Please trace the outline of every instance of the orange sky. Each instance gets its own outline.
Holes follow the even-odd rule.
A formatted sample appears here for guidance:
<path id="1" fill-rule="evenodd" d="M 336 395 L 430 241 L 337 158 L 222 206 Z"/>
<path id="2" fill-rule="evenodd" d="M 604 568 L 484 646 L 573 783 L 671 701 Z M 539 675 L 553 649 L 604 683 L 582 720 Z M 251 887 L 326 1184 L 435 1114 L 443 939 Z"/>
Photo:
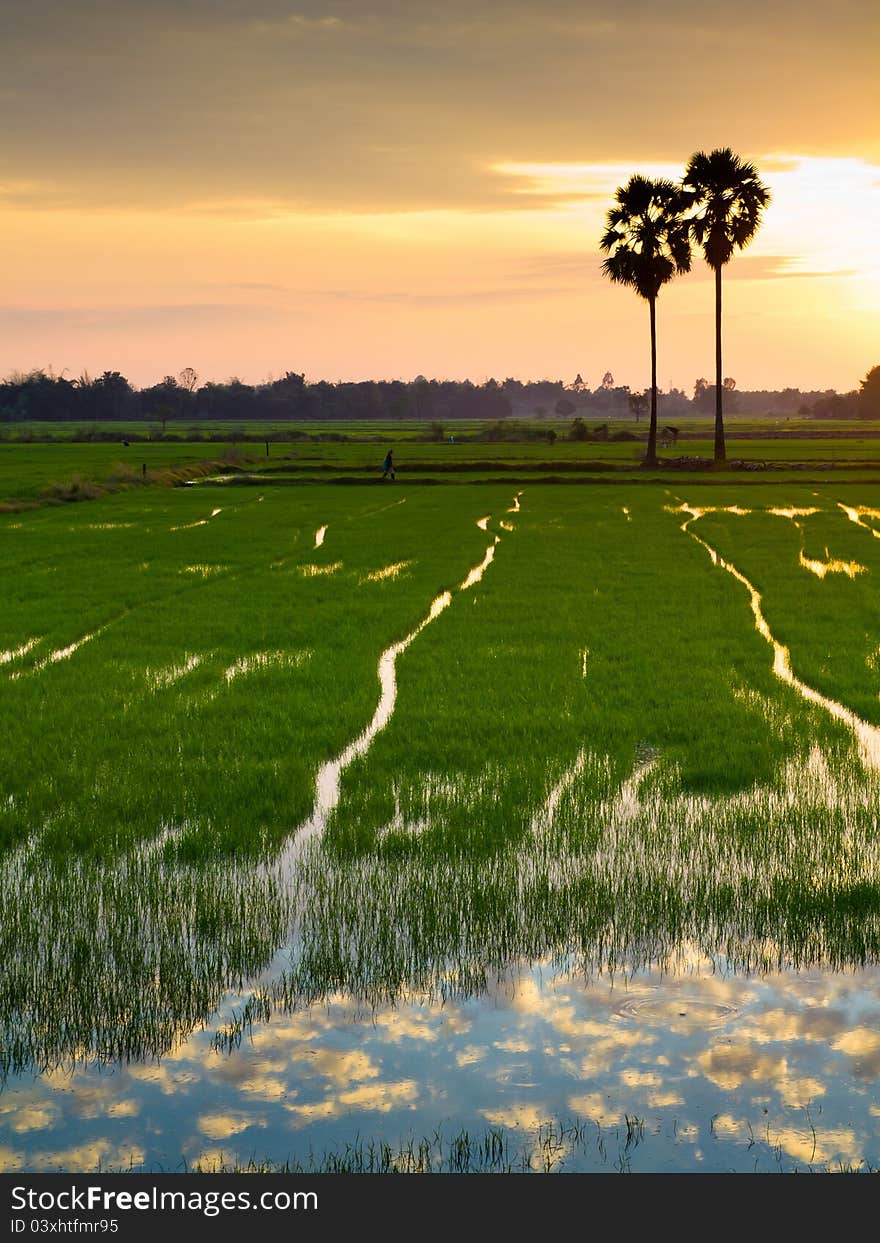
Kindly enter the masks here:
<path id="1" fill-rule="evenodd" d="M 633 294 L 600 278 L 597 241 L 614 188 L 635 171 L 678 176 L 692 151 L 726 144 L 756 162 L 774 197 L 758 237 L 725 273 L 725 370 L 742 387 L 853 388 L 880 356 L 880 90 L 876 68 L 880 13 L 875 0 L 762 4 L 741 0 L 734 31 L 723 27 L 731 8 L 690 2 L 541 3 L 277 0 L 83 0 L 75 5 L 11 1 L 0 20 L 0 238 L 0 373 L 50 366 L 69 375 L 114 368 L 143 385 L 191 364 L 203 378 L 259 381 L 293 368 L 312 379 L 413 377 L 583 378 L 595 386 L 607 370 L 634 388 L 649 382 L 647 307 Z M 662 291 L 658 306 L 659 377 L 687 389 L 714 368 L 711 282 L 701 259 L 692 274 Z"/>

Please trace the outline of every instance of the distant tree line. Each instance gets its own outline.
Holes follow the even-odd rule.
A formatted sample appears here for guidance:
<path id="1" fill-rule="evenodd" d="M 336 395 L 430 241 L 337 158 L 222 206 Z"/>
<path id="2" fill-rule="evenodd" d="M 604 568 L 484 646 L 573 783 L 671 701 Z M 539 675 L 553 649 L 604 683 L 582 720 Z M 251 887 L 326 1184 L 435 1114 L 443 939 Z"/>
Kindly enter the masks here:
<path id="1" fill-rule="evenodd" d="M 574 381 L 552 380 L 526 381 L 510 378 L 475 384 L 469 381 L 429 380 L 421 375 L 412 381 L 306 382 L 304 374 L 289 371 L 279 379 L 251 386 L 234 377 L 224 382 L 202 382 L 190 367 L 177 376 L 165 376 L 159 383 L 138 389 L 116 370 L 72 379 L 41 370 L 10 376 L 0 382 L 0 422 L 43 421 L 143 421 L 163 425 L 190 420 L 328 422 L 348 420 L 415 420 L 439 426 L 458 420 L 476 419 L 494 423 L 506 419 L 633 418 L 638 423 L 649 407 L 649 393 L 617 384 L 607 370 L 592 390 L 579 373 Z M 822 418 L 880 418 L 880 366 L 873 368 L 855 391 L 739 390 L 731 377 L 723 380 L 725 408 L 730 412 L 753 415 L 793 415 Z M 699 377 L 691 395 L 674 387 L 656 394 L 662 418 L 710 415 L 715 408 L 715 385 Z"/>
<path id="2" fill-rule="evenodd" d="M 493 378 L 478 386 L 468 381 L 431 381 L 419 376 L 414 381 L 306 382 L 304 374 L 289 371 L 279 379 L 251 386 L 235 376 L 225 381 L 199 383 L 196 373 L 189 367 L 177 377 L 168 375 L 156 384 L 138 389 L 117 371 L 71 379 L 40 370 L 24 375 L 13 375 L 0 382 L 0 422 L 31 420 L 50 421 L 148 421 L 166 423 L 182 420 L 286 421 L 503 419 L 514 411 L 510 397 Z"/>

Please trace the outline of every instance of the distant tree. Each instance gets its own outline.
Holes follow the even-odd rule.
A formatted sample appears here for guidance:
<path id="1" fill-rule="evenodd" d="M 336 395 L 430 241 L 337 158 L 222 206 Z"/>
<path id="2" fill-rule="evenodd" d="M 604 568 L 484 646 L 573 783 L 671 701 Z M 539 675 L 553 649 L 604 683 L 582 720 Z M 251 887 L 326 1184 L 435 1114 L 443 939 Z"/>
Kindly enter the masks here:
<path id="1" fill-rule="evenodd" d="M 763 211 L 770 202 L 770 192 L 760 179 L 755 165 L 741 160 L 729 147 L 706 152 L 696 152 L 688 162 L 683 181 L 695 211 L 691 221 L 691 230 L 694 241 L 703 249 L 705 260 L 715 274 L 716 362 L 715 398 L 715 433 L 714 456 L 716 462 L 723 462 L 726 458 L 723 422 L 722 323 L 722 269 L 731 259 L 735 250 L 745 248 L 758 229 Z"/>
<path id="2" fill-rule="evenodd" d="M 424 375 L 418 375 L 412 383 L 409 388 L 413 409 L 415 419 L 426 419 L 430 413 L 431 399 L 431 384 Z"/>
<path id="3" fill-rule="evenodd" d="M 880 365 L 872 367 L 860 383 L 860 388 L 858 392 L 858 414 L 860 418 L 880 418 Z"/>
<path id="4" fill-rule="evenodd" d="M 668 416 L 673 417 L 678 414 L 689 413 L 691 404 L 687 395 L 683 390 L 670 385 L 668 392 L 664 395 L 663 402 L 663 406 L 664 410 Z"/>
<path id="5" fill-rule="evenodd" d="M 607 214 L 605 231 L 600 240 L 600 247 L 608 256 L 602 263 L 602 271 L 611 280 L 634 289 L 649 304 L 651 344 L 651 392 L 649 435 L 645 460 L 648 465 L 657 464 L 657 371 L 656 300 L 662 287 L 678 275 L 690 270 L 691 255 L 688 223 L 685 213 L 689 200 L 680 187 L 665 179 L 652 180 L 637 174 L 616 191 L 614 204 Z"/>
<path id="6" fill-rule="evenodd" d="M 568 398 L 561 398 L 556 403 L 554 409 L 555 413 L 562 417 L 567 417 L 574 414 L 576 407 Z"/>
<path id="7" fill-rule="evenodd" d="M 578 373 L 571 386 L 574 391 L 578 393 L 582 392 L 587 387 L 580 373 Z"/>
<path id="8" fill-rule="evenodd" d="M 131 415 L 134 402 L 134 394 L 126 378 L 117 371 L 104 371 L 100 376 L 94 379 L 84 372 L 76 383 L 83 396 L 83 404 L 93 419 L 122 420 Z"/>
<path id="9" fill-rule="evenodd" d="M 389 404 L 389 413 L 392 418 L 401 420 L 406 418 L 409 412 L 409 401 L 406 395 L 401 394 L 393 398 Z"/>
<path id="10" fill-rule="evenodd" d="M 614 388 L 614 379 L 613 374 L 608 370 L 604 375 L 601 384 L 601 388 L 605 390 L 610 390 Z"/>
<path id="11" fill-rule="evenodd" d="M 551 427 L 546 431 L 545 436 L 547 443 L 551 445 L 555 444 L 557 438 L 557 434 L 556 430 Z"/>
<path id="12" fill-rule="evenodd" d="M 156 417 L 161 421 L 162 433 L 165 434 L 168 419 L 173 418 L 176 412 L 175 408 L 171 405 L 167 403 L 160 403 L 155 409 Z"/>
<path id="13" fill-rule="evenodd" d="M 577 441 L 585 441 L 588 437 L 588 431 L 584 421 L 580 416 L 573 419 L 569 433 L 569 439 Z"/>
<path id="14" fill-rule="evenodd" d="M 710 414 L 716 406 L 716 385 L 708 382 L 705 378 L 700 378 L 695 383 L 693 402 L 698 412 Z M 736 411 L 740 406 L 740 395 L 735 388 L 735 382 L 731 377 L 727 377 L 722 384 L 725 396 L 724 401 L 725 408 L 729 411 Z"/>
<path id="15" fill-rule="evenodd" d="M 158 419 L 162 425 L 162 432 L 165 433 L 168 419 L 173 419 L 180 409 L 180 400 L 181 390 L 174 376 L 166 375 L 159 383 L 141 391 L 140 396 L 140 404 L 143 412 L 146 416 Z"/>
<path id="16" fill-rule="evenodd" d="M 190 393 L 194 393 L 198 386 L 199 376 L 192 367 L 186 367 L 180 371 L 177 378 L 180 388 Z"/>
<path id="17" fill-rule="evenodd" d="M 647 410 L 649 403 L 649 396 L 648 392 L 636 392 L 629 394 L 629 403 L 630 409 L 635 416 L 637 423 L 640 419 L 641 414 Z"/>

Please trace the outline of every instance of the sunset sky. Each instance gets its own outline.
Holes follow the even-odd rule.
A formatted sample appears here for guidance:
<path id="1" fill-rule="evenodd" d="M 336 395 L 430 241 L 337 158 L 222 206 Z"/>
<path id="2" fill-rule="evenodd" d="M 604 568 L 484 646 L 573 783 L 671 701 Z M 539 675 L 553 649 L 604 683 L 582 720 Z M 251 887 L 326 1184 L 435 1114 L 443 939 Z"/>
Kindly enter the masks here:
<path id="1" fill-rule="evenodd" d="M 725 271 L 725 369 L 741 388 L 853 388 L 880 356 L 880 8 L 875 0 L 742 0 L 734 6 L 684 0 L 544 1 L 301 0 L 5 0 L 0 21 L 0 375 L 42 366 L 72 376 L 117 368 L 141 386 L 192 365 L 203 379 L 261 381 L 296 369 L 312 380 L 398 377 L 572 379 L 578 371 L 593 388 L 607 370 L 636 389 L 649 383 L 648 310 L 634 294 L 602 279 L 597 242 L 614 189 L 636 171 L 678 177 L 693 151 L 727 145 L 756 164 L 774 196 L 759 235 Z M 714 374 L 713 295 L 709 271 L 700 257 L 691 274 L 662 291 L 658 305 L 659 381 L 692 390 L 695 378 Z"/>

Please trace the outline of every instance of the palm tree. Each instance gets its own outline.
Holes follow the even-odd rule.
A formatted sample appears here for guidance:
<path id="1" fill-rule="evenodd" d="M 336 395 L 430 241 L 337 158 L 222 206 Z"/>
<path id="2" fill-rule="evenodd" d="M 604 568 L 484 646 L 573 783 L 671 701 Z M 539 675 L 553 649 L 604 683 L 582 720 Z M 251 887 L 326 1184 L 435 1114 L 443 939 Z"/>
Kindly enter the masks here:
<path id="1" fill-rule="evenodd" d="M 657 464 L 656 300 L 661 288 L 676 275 L 689 271 L 691 258 L 689 222 L 685 214 L 690 200 L 680 187 L 665 179 L 654 180 L 635 174 L 625 186 L 617 188 L 614 204 L 607 213 L 606 230 L 600 241 L 600 248 L 609 255 L 603 262 L 601 271 L 614 282 L 631 287 L 649 303 L 651 340 L 651 399 L 649 434 L 645 463 L 651 467 Z"/>
<path id="2" fill-rule="evenodd" d="M 735 249 L 743 249 L 753 237 L 760 223 L 762 210 L 770 203 L 770 192 L 762 182 L 754 165 L 741 159 L 729 148 L 694 153 L 687 166 L 682 185 L 691 194 L 696 213 L 692 217 L 691 228 L 694 241 L 702 247 L 706 262 L 715 272 L 716 362 L 715 401 L 716 405 L 714 458 L 717 463 L 726 460 L 722 404 L 722 268 L 731 258 Z"/>

